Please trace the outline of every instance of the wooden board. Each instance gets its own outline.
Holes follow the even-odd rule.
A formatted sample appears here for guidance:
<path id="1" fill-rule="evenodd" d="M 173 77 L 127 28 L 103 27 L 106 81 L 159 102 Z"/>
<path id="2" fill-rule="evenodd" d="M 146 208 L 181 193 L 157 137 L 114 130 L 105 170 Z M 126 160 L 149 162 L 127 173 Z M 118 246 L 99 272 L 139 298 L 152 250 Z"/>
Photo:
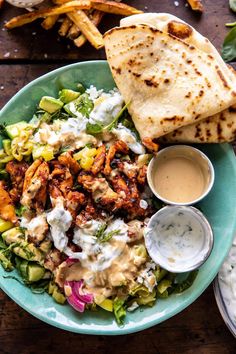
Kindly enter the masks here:
<path id="1" fill-rule="evenodd" d="M 76 48 L 70 40 L 59 37 L 57 32 L 58 26 L 48 31 L 44 30 L 40 24 L 43 20 L 38 20 L 35 22 L 9 31 L 2 28 L 0 30 L 0 60 L 6 61 L 11 60 L 15 61 L 20 60 L 47 62 L 49 60 L 60 61 L 71 60 L 76 61 L 96 59 L 103 59 L 105 58 L 103 49 L 98 51 L 91 47 L 88 43 L 81 49 Z M 169 12 L 185 20 L 197 28 L 201 33 L 209 38 L 219 50 L 227 31 L 224 25 L 227 22 L 231 22 L 236 20 L 236 15 L 229 10 L 228 4 L 228 0 L 204 0 L 205 12 L 200 16 L 188 7 L 185 7 L 186 0 L 179 0 L 179 6 L 174 6 L 175 0 L 127 0 L 128 3 L 146 12 Z M 14 8 L 6 3 L 0 13 L 0 22 L 2 27 L 4 22 L 17 15 L 25 12 L 25 10 Z M 106 15 L 100 29 L 102 33 L 114 26 L 119 24 L 120 16 Z"/>

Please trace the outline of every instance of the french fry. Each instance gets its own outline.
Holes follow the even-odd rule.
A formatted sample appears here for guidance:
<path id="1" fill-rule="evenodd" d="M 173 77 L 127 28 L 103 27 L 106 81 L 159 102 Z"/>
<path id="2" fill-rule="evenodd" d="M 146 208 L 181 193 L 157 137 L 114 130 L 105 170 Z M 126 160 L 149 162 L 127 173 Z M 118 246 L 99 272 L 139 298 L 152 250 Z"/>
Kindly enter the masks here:
<path id="1" fill-rule="evenodd" d="M 109 13 L 126 16 L 136 14 L 143 13 L 143 11 L 137 9 L 121 2 L 112 1 L 106 0 L 91 0 L 92 8 L 95 9 L 102 11 L 106 13 Z M 70 0 L 54 0 L 54 3 L 58 5 L 66 3 Z"/>
<path id="2" fill-rule="evenodd" d="M 136 14 L 143 13 L 143 11 L 142 11 L 130 6 L 123 3 L 119 3 L 114 1 L 98 0 L 91 0 L 92 8 L 105 12 L 115 14 L 126 16 Z"/>
<path id="3" fill-rule="evenodd" d="M 42 27 L 46 30 L 48 30 L 52 28 L 57 21 L 59 17 L 59 15 L 54 15 L 46 17 L 42 23 L 41 24 Z"/>
<path id="4" fill-rule="evenodd" d="M 104 15 L 104 13 L 100 11 L 96 10 L 93 10 L 95 11 L 91 14 L 90 18 L 94 25 L 97 27 L 101 21 Z M 77 47 L 81 47 L 82 46 L 86 43 L 87 39 L 84 35 L 85 34 L 80 34 L 80 36 L 78 38 L 74 39 L 74 43 Z"/>
<path id="5" fill-rule="evenodd" d="M 69 12 L 67 15 L 76 25 L 88 40 L 96 49 L 100 49 L 104 46 L 103 37 L 102 35 L 94 24 L 84 12 L 80 10 L 76 10 L 78 11 Z"/>
<path id="6" fill-rule="evenodd" d="M 201 1 L 202 0 L 187 0 L 192 9 L 192 10 L 196 11 L 203 12 L 203 5 Z"/>
<path id="7" fill-rule="evenodd" d="M 69 30 L 72 25 L 72 21 L 67 17 L 66 16 L 63 20 L 59 29 L 58 32 L 60 36 L 65 37 L 67 34 Z"/>
<path id="8" fill-rule="evenodd" d="M 30 12 L 13 18 L 5 24 L 6 28 L 10 29 L 24 25 L 28 23 L 30 23 L 39 18 L 42 18 L 54 15 L 59 15 L 61 14 L 70 12 L 77 9 L 90 9 L 91 7 L 91 2 L 88 0 L 74 0 L 76 1 L 71 1 L 63 5 L 45 9 L 39 10 L 34 12 Z"/>
<path id="9" fill-rule="evenodd" d="M 80 30 L 75 23 L 73 23 L 69 30 L 67 34 L 67 37 L 72 40 L 78 37 L 80 33 Z"/>

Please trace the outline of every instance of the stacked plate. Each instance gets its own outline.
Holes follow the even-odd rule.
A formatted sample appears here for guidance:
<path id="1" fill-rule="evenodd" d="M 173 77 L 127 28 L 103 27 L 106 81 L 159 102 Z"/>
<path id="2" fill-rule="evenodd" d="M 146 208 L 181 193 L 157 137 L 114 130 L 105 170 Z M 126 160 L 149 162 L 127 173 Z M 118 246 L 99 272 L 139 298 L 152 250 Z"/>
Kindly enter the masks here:
<path id="1" fill-rule="evenodd" d="M 220 312 L 225 322 L 232 334 L 236 337 L 236 236 L 235 238 L 232 247 L 219 272 L 214 282 L 214 291 L 217 304 Z"/>

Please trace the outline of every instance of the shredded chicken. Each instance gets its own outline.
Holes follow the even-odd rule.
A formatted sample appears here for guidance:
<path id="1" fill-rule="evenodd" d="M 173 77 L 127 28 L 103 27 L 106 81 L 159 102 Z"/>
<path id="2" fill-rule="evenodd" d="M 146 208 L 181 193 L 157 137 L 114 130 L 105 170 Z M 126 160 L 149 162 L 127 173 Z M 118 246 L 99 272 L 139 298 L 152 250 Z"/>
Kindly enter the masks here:
<path id="1" fill-rule="evenodd" d="M 14 224 L 15 224 L 19 221 L 18 220 L 15 213 L 15 209 L 12 202 L 11 198 L 9 194 L 5 189 L 4 183 L 1 180 L 0 182 L 0 216 L 3 220 L 10 221 Z"/>
<path id="2" fill-rule="evenodd" d="M 111 163 L 117 152 L 127 154 L 129 150 L 129 149 L 126 143 L 120 140 L 118 140 L 110 147 L 108 152 L 106 156 L 106 161 L 104 171 L 103 171 L 105 175 L 108 175 L 112 172 Z"/>
<path id="3" fill-rule="evenodd" d="M 13 160 L 13 161 L 8 162 L 6 165 L 6 170 L 9 174 L 10 175 L 11 183 L 12 188 L 9 193 L 13 203 L 18 203 L 20 200 L 22 194 L 24 181 L 25 173 L 29 166 L 26 162 L 22 161 L 21 162 Z"/>
<path id="4" fill-rule="evenodd" d="M 80 166 L 78 162 L 74 159 L 73 158 L 69 152 L 66 152 L 64 153 L 58 157 L 58 160 L 60 164 L 65 166 L 69 168 L 70 172 L 73 174 L 77 174 L 79 172 L 80 168 Z"/>
<path id="5" fill-rule="evenodd" d="M 47 196 L 47 183 L 49 176 L 49 167 L 47 162 L 39 160 L 35 160 L 33 164 L 28 168 L 25 174 L 25 178 L 23 188 L 23 192 L 21 200 L 21 204 L 30 209 L 35 209 L 38 213 L 43 211 L 45 207 Z"/>
<path id="6" fill-rule="evenodd" d="M 95 156 L 94 162 L 92 166 L 91 171 L 94 175 L 98 174 L 102 169 L 106 158 L 106 149 L 105 145 L 103 145 L 98 148 L 96 158 Z"/>

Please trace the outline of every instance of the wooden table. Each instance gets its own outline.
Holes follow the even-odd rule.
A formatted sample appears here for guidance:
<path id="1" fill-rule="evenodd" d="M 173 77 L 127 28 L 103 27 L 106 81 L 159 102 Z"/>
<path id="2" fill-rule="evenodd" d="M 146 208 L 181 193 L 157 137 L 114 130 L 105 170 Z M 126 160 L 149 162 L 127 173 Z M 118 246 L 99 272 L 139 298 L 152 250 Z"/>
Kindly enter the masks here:
<path id="1" fill-rule="evenodd" d="M 0 292 L 0 354 L 71 353 L 88 354 L 93 352 L 99 354 L 121 353 L 152 354 L 162 353 L 173 354 L 181 353 L 190 354 L 231 354 L 236 353 L 236 345 L 235 340 L 226 327 L 218 311 L 213 294 L 212 286 L 210 286 L 201 297 L 185 310 L 169 320 L 157 326 L 139 333 L 121 337 L 89 336 L 70 333 L 51 327 L 31 316 L 8 298 L 4 293 Z M 97 51 L 87 44 L 80 50 L 72 46 L 69 41 L 58 37 L 57 27 L 47 32 L 41 28 L 39 21 L 8 32 L 2 29 L 3 21 L 23 12 L 6 4 L 0 13 L 1 18 L 0 39 L 0 108 L 4 105 L 20 88 L 39 76 L 58 67 L 72 62 L 105 58 L 103 50 Z M 236 20 L 236 15 L 230 12 L 227 0 L 205 0 L 205 12 L 201 17 L 185 6 L 185 1 L 179 0 L 179 6 L 175 6 L 173 0 L 152 1 L 144 0 L 126 1 L 147 12 L 169 12 L 178 16 L 191 23 L 205 35 L 207 35 L 219 50 L 227 30 L 223 27 L 225 22 L 232 22 Z M 100 28 L 102 32 L 119 23 L 119 17 L 107 15 Z"/>

